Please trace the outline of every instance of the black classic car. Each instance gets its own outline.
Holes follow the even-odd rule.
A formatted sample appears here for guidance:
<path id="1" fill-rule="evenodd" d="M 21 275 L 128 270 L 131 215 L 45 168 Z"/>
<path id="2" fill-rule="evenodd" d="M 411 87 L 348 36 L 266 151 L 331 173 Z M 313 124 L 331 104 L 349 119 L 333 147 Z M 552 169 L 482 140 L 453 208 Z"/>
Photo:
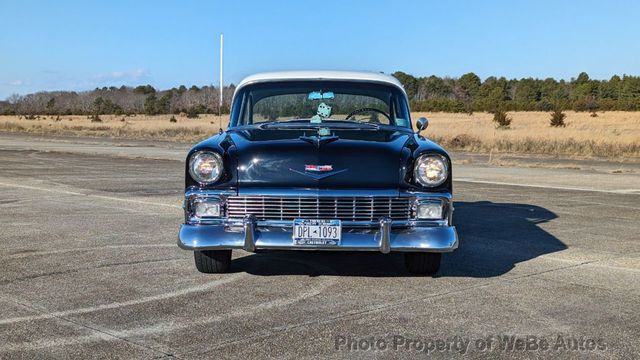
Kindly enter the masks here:
<path id="1" fill-rule="evenodd" d="M 249 252 L 264 250 L 321 250 L 403 252 L 406 266 L 411 273 L 432 274 L 439 270 L 442 253 L 456 250 L 459 239 L 452 223 L 452 175 L 450 158 L 442 148 L 418 133 L 429 125 L 424 117 L 418 120 L 413 131 L 406 92 L 394 77 L 376 73 L 308 71 L 253 74 L 237 86 L 233 99 L 228 129 L 194 146 L 186 158 L 185 223 L 180 226 L 178 246 L 194 251 L 197 270 L 207 273 L 227 272 L 230 266 L 232 249 L 243 249 Z"/>

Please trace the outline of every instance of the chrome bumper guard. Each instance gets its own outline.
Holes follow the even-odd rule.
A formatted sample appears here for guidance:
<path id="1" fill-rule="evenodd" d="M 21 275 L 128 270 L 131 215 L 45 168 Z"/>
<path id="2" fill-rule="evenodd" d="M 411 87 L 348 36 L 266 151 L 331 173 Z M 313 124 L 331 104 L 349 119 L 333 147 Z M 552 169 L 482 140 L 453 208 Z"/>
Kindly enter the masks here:
<path id="1" fill-rule="evenodd" d="M 454 226 L 418 226 L 393 228 L 394 222 L 389 218 L 382 218 L 379 223 L 379 227 L 367 230 L 343 228 L 342 238 L 338 245 L 293 245 L 292 231 L 291 227 L 280 227 L 259 226 L 258 222 L 253 215 L 248 215 L 242 221 L 239 227 L 237 223 L 221 222 L 217 224 L 184 224 L 180 227 L 178 244 L 182 249 L 193 250 L 242 249 L 249 252 L 254 252 L 258 249 L 305 250 L 371 251 L 378 251 L 385 254 L 392 251 L 403 252 L 415 251 L 420 252 L 452 252 L 458 247 L 458 237 Z"/>

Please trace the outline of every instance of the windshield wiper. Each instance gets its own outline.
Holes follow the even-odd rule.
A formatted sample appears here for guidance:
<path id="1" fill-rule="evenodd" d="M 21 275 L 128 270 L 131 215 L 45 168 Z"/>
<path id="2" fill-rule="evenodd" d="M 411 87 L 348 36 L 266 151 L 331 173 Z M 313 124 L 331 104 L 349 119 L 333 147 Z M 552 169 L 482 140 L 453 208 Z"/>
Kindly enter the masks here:
<path id="1" fill-rule="evenodd" d="M 276 129 L 285 128 L 300 127 L 302 124 L 302 127 L 307 128 L 306 120 L 290 120 L 285 122 L 279 121 L 273 121 L 257 124 L 257 127 L 261 129 L 267 129 L 272 128 Z M 314 125 L 313 123 L 308 125 Z M 308 128 L 314 128 L 313 126 Z"/>
<path id="2" fill-rule="evenodd" d="M 302 123 L 299 121 L 294 121 L 278 122 L 278 121 L 263 123 L 257 126 L 261 129 L 279 129 L 302 130 L 325 128 L 336 129 L 357 129 L 376 130 L 381 127 L 377 124 L 372 124 L 359 122 L 355 122 L 336 120 L 327 120 L 319 123 Z"/>
<path id="3" fill-rule="evenodd" d="M 322 123 L 323 127 L 336 128 L 343 128 L 352 129 L 363 128 L 376 130 L 380 128 L 379 124 L 354 121 L 336 120 L 328 120 Z M 337 125 L 339 126 L 332 126 Z"/>
<path id="4" fill-rule="evenodd" d="M 261 129 L 265 129 L 271 126 L 280 123 L 276 121 L 270 121 L 272 122 L 267 122 L 259 124 L 257 124 L 257 127 Z"/>
<path id="5" fill-rule="evenodd" d="M 316 129 L 318 124 L 310 124 L 302 123 L 295 121 L 279 122 L 281 121 L 271 121 L 258 125 L 258 128 L 263 130 L 266 129 L 290 129 L 294 130 L 301 129 L 307 130 L 310 129 Z"/>

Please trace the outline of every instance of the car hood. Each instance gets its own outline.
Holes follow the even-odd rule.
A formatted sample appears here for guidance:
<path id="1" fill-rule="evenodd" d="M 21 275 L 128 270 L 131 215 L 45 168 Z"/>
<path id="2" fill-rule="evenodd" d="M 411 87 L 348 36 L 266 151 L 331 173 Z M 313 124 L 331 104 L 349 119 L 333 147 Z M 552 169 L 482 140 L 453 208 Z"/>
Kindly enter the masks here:
<path id="1" fill-rule="evenodd" d="M 401 153 L 406 144 L 412 137 L 413 133 L 393 130 L 334 130 L 331 136 L 318 137 L 316 131 L 286 130 L 270 130 L 253 129 L 228 132 L 235 147 L 234 156 L 237 164 L 236 177 L 238 187 L 278 187 L 332 189 L 366 188 L 377 189 L 392 189 L 398 187 L 404 175 L 405 168 L 401 163 Z"/>

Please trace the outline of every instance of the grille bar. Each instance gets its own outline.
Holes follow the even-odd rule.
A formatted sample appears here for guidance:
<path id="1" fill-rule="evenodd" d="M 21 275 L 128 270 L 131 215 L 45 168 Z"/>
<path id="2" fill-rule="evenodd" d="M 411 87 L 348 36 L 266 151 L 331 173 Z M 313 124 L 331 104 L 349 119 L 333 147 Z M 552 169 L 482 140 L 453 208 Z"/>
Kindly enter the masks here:
<path id="1" fill-rule="evenodd" d="M 265 196 L 231 196 L 226 199 L 225 213 L 227 218 L 238 219 L 252 213 L 259 220 L 273 220 L 288 221 L 297 218 L 328 219 L 339 219 L 345 221 L 367 221 L 376 222 L 383 217 L 388 217 L 394 220 L 409 220 L 411 216 L 411 207 L 414 199 L 407 197 L 287 197 Z"/>

